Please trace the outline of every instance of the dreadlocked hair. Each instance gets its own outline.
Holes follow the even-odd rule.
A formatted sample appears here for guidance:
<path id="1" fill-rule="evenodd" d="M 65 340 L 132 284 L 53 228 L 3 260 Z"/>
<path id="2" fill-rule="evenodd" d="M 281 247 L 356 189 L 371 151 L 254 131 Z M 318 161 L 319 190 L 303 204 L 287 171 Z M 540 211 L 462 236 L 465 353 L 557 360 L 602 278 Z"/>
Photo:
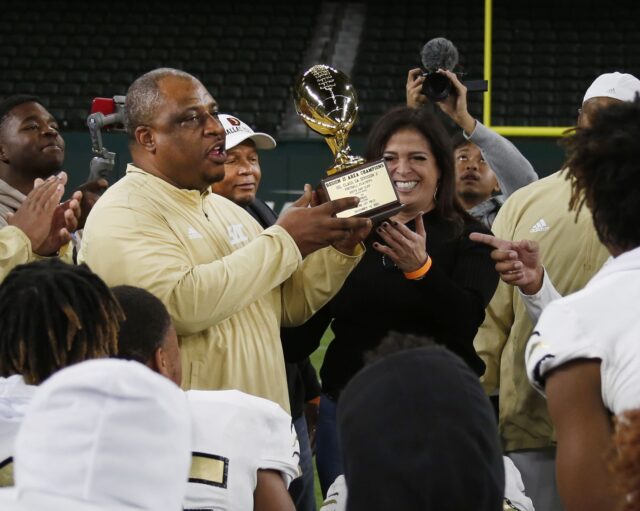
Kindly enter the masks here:
<path id="1" fill-rule="evenodd" d="M 22 375 L 27 384 L 37 385 L 62 368 L 89 359 L 108 357 L 116 355 L 119 323 L 124 317 L 121 308 L 105 283 L 85 265 L 77 266 L 65 264 L 56 258 L 18 266 L 9 274 L 0 287 L 0 376 Z"/>
<path id="2" fill-rule="evenodd" d="M 585 204 L 591 212 L 595 229 L 601 241 L 607 246 L 627 251 L 640 245 L 640 225 L 637 221 L 640 211 L 640 163 L 640 102 L 637 98 L 634 102 L 624 102 L 602 108 L 594 114 L 591 126 L 587 128 L 578 128 L 562 142 L 567 151 L 567 179 L 571 181 L 572 191 L 569 207 L 576 211 L 576 217 Z"/>

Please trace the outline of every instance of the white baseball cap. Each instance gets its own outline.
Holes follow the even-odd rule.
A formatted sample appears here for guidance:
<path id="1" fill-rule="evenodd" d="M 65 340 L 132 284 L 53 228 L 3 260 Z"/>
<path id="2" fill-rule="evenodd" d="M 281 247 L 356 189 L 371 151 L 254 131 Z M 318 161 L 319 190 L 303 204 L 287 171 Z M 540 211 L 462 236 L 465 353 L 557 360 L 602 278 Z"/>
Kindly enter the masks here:
<path id="1" fill-rule="evenodd" d="M 226 143 L 225 145 L 227 150 L 232 148 L 244 141 L 249 139 L 253 140 L 257 149 L 272 149 L 276 147 L 276 142 L 273 137 L 265 133 L 255 132 L 245 123 L 236 117 L 228 114 L 219 114 L 218 118 L 224 127 L 226 135 Z"/>
<path id="2" fill-rule="evenodd" d="M 189 408 L 184 392 L 167 379 L 136 362 L 111 359 L 99 359 L 76 364 L 57 372 L 37 388 L 16 440 L 14 462 L 15 487 L 10 491 L 0 490 L 0 509 L 8 511 L 45 509 L 49 510 L 84 511 L 180 511 L 186 490 L 191 458 L 191 425 Z"/>
<path id="3" fill-rule="evenodd" d="M 635 99 L 637 93 L 640 93 L 640 80 L 631 74 L 616 72 L 603 74 L 597 77 L 587 90 L 583 99 L 583 103 L 595 97 L 607 97 L 627 102 Z"/>

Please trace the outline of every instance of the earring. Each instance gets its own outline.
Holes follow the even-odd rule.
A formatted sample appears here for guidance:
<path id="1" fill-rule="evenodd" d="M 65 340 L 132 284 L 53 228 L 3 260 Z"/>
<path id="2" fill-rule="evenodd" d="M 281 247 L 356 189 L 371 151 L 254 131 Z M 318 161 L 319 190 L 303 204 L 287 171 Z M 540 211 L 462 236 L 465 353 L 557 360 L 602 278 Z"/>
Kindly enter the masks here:
<path id="1" fill-rule="evenodd" d="M 438 186 L 436 183 L 436 185 L 433 196 L 434 203 L 437 202 L 437 194 L 438 190 Z"/>

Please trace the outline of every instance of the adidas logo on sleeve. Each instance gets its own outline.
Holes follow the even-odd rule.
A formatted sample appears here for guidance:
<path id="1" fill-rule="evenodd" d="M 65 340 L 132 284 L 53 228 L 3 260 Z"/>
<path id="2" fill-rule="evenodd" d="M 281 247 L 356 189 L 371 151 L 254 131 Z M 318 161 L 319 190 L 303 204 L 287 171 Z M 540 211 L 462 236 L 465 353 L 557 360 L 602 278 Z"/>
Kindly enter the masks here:
<path id="1" fill-rule="evenodd" d="M 531 228 L 529 232 L 532 233 L 548 231 L 550 227 L 543 218 L 540 218 Z"/>

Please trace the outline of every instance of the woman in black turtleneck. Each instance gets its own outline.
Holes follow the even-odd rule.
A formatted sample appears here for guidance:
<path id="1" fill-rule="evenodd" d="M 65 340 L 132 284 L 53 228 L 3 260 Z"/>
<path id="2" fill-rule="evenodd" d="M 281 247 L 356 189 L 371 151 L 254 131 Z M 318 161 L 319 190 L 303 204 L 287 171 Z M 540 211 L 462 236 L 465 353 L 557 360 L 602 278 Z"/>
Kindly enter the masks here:
<path id="1" fill-rule="evenodd" d="M 316 348 L 327 325 L 331 324 L 334 336 L 327 350 L 321 372 L 323 390 L 317 436 L 317 465 L 324 492 L 342 470 L 338 451 L 335 419 L 336 403 L 340 392 L 363 365 L 362 354 L 374 348 L 390 330 L 432 337 L 458 355 L 480 376 L 484 370 L 484 364 L 474 351 L 473 339 L 484 318 L 484 309 L 494 293 L 498 280 L 488 247 L 468 240 L 469 232 L 490 232 L 466 213 L 455 197 L 454 162 L 449 138 L 438 118 L 428 109 L 414 109 L 401 107 L 390 111 L 377 121 L 369 134 L 365 156 L 368 161 L 384 158 L 404 209 L 377 228 L 366 241 L 367 252 L 334 299 L 306 324 L 289 334 L 283 341 L 302 350 Z"/>

